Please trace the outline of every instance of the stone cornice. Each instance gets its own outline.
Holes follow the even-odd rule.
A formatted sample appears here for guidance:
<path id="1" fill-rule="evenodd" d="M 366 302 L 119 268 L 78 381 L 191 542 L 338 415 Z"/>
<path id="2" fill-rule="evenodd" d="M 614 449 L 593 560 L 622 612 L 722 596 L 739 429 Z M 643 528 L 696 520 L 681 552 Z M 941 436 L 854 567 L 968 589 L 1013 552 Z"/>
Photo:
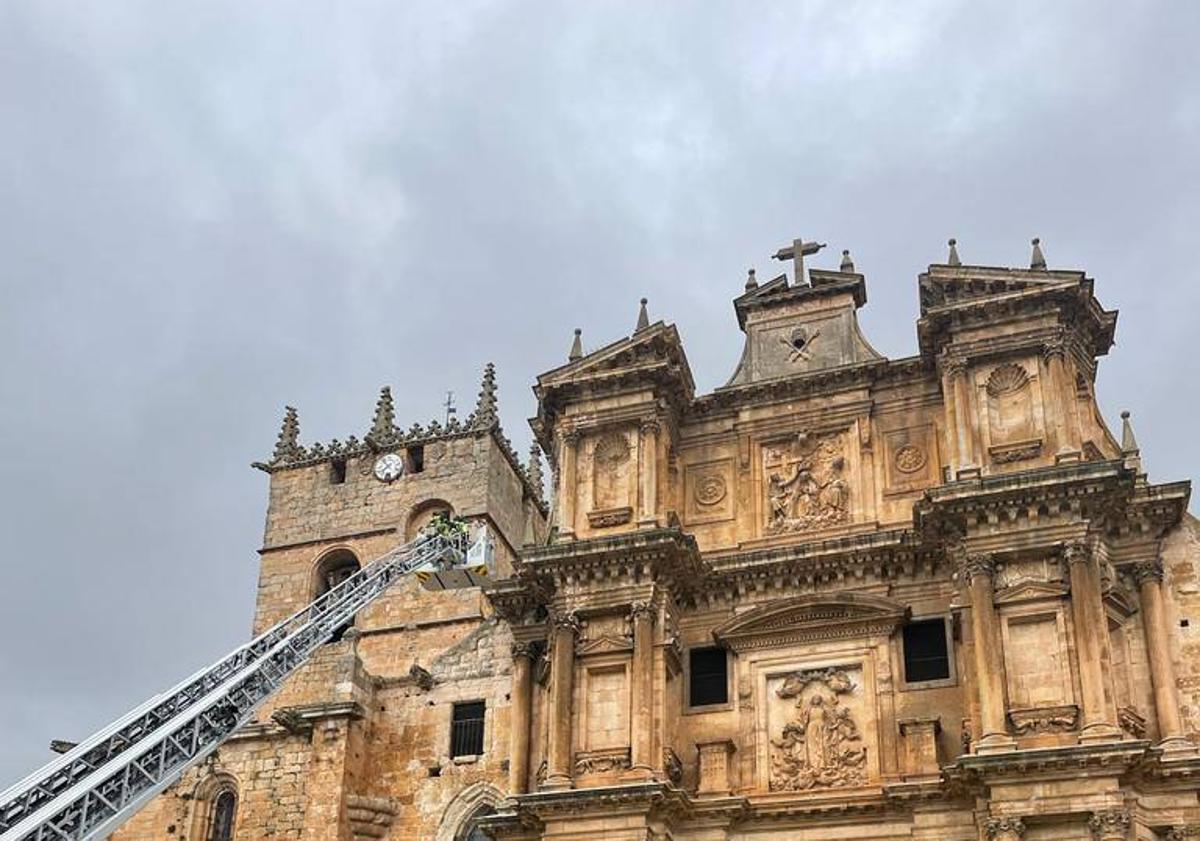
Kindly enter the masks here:
<path id="1" fill-rule="evenodd" d="M 1007 751 L 983 755 L 971 754 L 960 757 L 954 767 L 976 781 L 996 782 L 1005 779 L 1017 779 L 1029 781 L 1041 778 L 1058 778 L 1065 770 L 1077 774 L 1100 771 L 1119 776 L 1135 766 L 1145 758 L 1150 742 L 1139 740 L 1126 740 L 1117 742 Z"/>

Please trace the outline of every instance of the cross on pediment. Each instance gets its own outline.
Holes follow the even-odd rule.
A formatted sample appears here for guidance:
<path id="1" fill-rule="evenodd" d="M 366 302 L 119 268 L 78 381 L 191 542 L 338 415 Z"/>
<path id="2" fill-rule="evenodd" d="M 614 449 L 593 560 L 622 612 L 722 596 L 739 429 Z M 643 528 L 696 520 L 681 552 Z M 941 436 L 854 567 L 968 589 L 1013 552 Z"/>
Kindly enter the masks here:
<path id="1" fill-rule="evenodd" d="M 804 256 L 815 254 L 827 245 L 813 241 L 807 242 L 800 238 L 794 240 L 791 246 L 783 247 L 777 251 L 773 258 L 780 261 L 789 260 L 794 260 L 794 283 L 798 285 L 807 285 L 808 281 L 804 271 Z"/>

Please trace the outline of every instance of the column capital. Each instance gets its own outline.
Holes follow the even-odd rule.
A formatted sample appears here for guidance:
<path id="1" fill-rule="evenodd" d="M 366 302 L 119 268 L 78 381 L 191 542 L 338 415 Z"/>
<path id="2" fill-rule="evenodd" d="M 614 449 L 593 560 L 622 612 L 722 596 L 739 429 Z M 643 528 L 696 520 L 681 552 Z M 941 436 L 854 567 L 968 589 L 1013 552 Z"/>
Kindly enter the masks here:
<path id="1" fill-rule="evenodd" d="M 632 622 L 640 618 L 644 617 L 653 622 L 656 617 L 657 611 L 652 603 L 648 601 L 640 601 L 631 603 L 629 616 Z"/>
<path id="2" fill-rule="evenodd" d="M 988 841 L 1020 841 L 1024 836 L 1026 828 L 1022 819 L 1018 817 L 993 817 L 988 819 L 985 825 L 985 829 Z"/>
<path id="3" fill-rule="evenodd" d="M 1063 545 L 1061 552 L 1063 561 L 1069 566 L 1076 563 L 1087 563 L 1092 560 L 1094 553 L 1091 544 L 1083 540 L 1069 541 Z"/>
<path id="4" fill-rule="evenodd" d="M 1163 564 L 1159 558 L 1154 561 L 1135 564 L 1129 568 L 1130 575 L 1136 585 L 1140 587 L 1144 583 L 1148 581 L 1158 582 L 1162 582 L 1164 573 Z"/>
<path id="5" fill-rule="evenodd" d="M 1067 344 L 1064 336 L 1060 334 L 1052 337 L 1046 340 L 1042 348 L 1042 354 L 1044 359 L 1048 362 L 1056 357 L 1061 360 L 1065 359 L 1066 354 Z"/>
<path id="6" fill-rule="evenodd" d="M 1131 822 L 1129 812 L 1123 808 L 1094 812 L 1087 823 L 1093 837 L 1097 841 L 1123 841 L 1127 839 Z"/>
<path id="7" fill-rule="evenodd" d="M 573 446 L 578 443 L 580 437 L 580 431 L 574 427 L 567 427 L 560 431 L 559 436 L 563 443 L 569 446 Z"/>
<path id="8" fill-rule="evenodd" d="M 532 661 L 536 659 L 538 651 L 538 645 L 534 642 L 513 642 L 511 645 L 511 653 L 514 660 L 524 658 Z"/>
<path id="9" fill-rule="evenodd" d="M 645 418 L 639 421 L 639 429 L 643 434 L 658 433 L 661 428 L 660 421 L 656 418 Z"/>
<path id="10" fill-rule="evenodd" d="M 556 630 L 568 631 L 573 635 L 578 635 L 581 627 L 579 619 L 574 611 L 569 611 L 557 612 L 551 614 L 549 621 L 552 627 Z"/>
<path id="11" fill-rule="evenodd" d="M 969 585 L 977 576 L 994 576 L 995 564 L 992 554 L 986 553 L 979 553 L 961 552 L 957 560 L 957 571 L 960 577 Z"/>
<path id="12" fill-rule="evenodd" d="M 937 360 L 938 367 L 942 375 L 953 377 L 961 375 L 965 373 L 967 368 L 967 359 L 962 353 L 952 351 L 947 349 L 942 351 Z"/>
<path id="13" fill-rule="evenodd" d="M 1178 825 L 1159 830 L 1159 836 L 1167 841 L 1185 841 L 1188 839 L 1193 839 L 1200 835 L 1200 826 L 1192 825 Z"/>

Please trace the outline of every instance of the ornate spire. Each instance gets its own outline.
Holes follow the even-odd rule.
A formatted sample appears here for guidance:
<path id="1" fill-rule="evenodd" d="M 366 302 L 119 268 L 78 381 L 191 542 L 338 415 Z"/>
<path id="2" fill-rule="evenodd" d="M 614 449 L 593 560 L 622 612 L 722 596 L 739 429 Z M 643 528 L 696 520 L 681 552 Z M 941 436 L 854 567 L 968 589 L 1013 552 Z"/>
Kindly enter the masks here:
<path id="1" fill-rule="evenodd" d="M 376 406 L 371 429 L 366 437 L 369 442 L 384 443 L 393 437 L 395 433 L 395 416 L 393 400 L 389 386 L 384 386 L 381 390 Z"/>
<path id="2" fill-rule="evenodd" d="M 300 450 L 299 443 L 299 426 L 297 410 L 293 407 L 286 405 L 284 418 L 273 454 L 273 461 L 287 460 L 298 455 Z"/>
<path id="3" fill-rule="evenodd" d="M 758 288 L 758 284 L 756 278 L 756 270 L 751 267 L 748 271 L 747 279 L 745 283 L 745 290 L 750 291 Z"/>
<path id="4" fill-rule="evenodd" d="M 535 490 L 537 500 L 542 502 L 544 491 L 544 483 L 541 459 L 541 451 L 537 441 L 532 441 L 530 449 L 528 467 L 528 477 Z"/>
<path id="5" fill-rule="evenodd" d="M 1030 268 L 1034 270 L 1047 270 L 1047 263 L 1040 245 L 1040 238 L 1036 237 L 1032 239 L 1032 252 Z"/>
<path id="6" fill-rule="evenodd" d="M 498 423 L 495 369 L 494 363 L 488 362 L 485 367 L 474 415 L 474 424 L 476 428 L 488 428 Z"/>
<path id="7" fill-rule="evenodd" d="M 960 266 L 961 264 L 957 249 L 957 242 L 956 238 L 951 238 L 948 240 L 949 252 L 947 262 L 948 265 L 953 266 Z"/>
<path id="8" fill-rule="evenodd" d="M 568 356 L 568 361 L 575 361 L 583 357 L 581 339 L 581 328 L 575 328 L 574 333 L 574 338 Z"/>
<path id="9" fill-rule="evenodd" d="M 649 324 L 647 309 L 648 299 L 644 297 L 640 299 L 640 307 L 635 329 L 635 332 L 648 328 Z"/>
<path id="10" fill-rule="evenodd" d="M 855 273 L 855 268 L 854 263 L 847 248 L 842 251 L 842 256 L 840 266 L 840 272 Z"/>

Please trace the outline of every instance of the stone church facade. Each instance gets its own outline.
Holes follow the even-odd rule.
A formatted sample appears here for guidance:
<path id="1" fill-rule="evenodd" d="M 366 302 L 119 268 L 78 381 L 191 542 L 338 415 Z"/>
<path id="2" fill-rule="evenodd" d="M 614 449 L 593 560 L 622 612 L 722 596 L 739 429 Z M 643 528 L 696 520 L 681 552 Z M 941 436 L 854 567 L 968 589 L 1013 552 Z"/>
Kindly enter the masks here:
<path id="1" fill-rule="evenodd" d="M 291 409 L 269 462 L 270 493 L 254 630 L 290 614 L 346 573 L 408 539 L 439 510 L 486 524 L 496 537 L 498 577 L 483 588 L 429 594 L 413 581 L 399 582 L 297 674 L 251 724 L 113 836 L 121 841 L 393 841 L 497 838 L 657 840 L 894 839 L 1017 841 L 1021 839 L 1179 839 L 1200 834 L 1200 633 L 1188 620 L 1200 618 L 1200 530 L 1188 512 L 1189 482 L 1150 482 L 1127 417 L 1115 435 L 1094 400 L 1097 362 L 1113 345 L 1117 313 L 1103 309 L 1085 273 L 1048 269 L 1036 240 L 1030 269 L 962 265 L 955 250 L 919 276 L 918 355 L 887 360 L 872 348 L 857 325 L 867 286 L 845 251 L 838 271 L 803 267 L 820 246 L 798 240 L 775 256 L 794 261 L 794 271 L 760 285 L 752 273 L 733 305 L 746 348 L 728 385 L 697 395 L 677 329 L 640 315 L 634 332 L 585 355 L 578 334 L 566 363 L 536 378 L 535 451 L 522 464 L 501 432 L 490 365 L 474 412 L 461 422 L 398 428 L 386 388 L 365 438 L 304 446 Z M 376 469 L 386 455 L 399 456 L 398 477 Z"/>

